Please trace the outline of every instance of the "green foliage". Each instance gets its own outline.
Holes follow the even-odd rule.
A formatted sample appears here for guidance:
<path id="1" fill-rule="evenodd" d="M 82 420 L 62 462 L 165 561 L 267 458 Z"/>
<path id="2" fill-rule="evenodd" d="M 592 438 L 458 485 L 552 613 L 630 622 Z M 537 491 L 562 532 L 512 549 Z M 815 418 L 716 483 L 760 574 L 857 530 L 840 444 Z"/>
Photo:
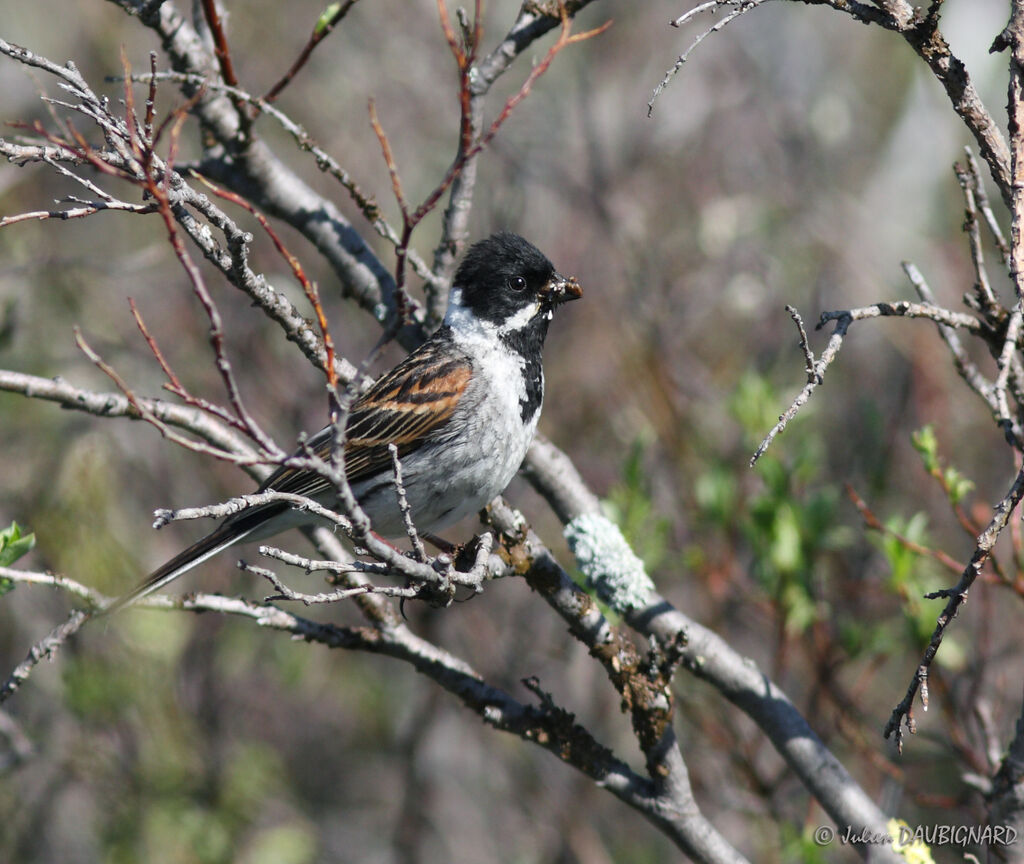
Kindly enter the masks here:
<path id="1" fill-rule="evenodd" d="M 819 481 L 825 457 L 815 423 L 805 423 L 801 412 L 754 467 L 759 483 L 746 481 L 734 458 L 709 456 L 692 487 L 702 541 L 688 551 L 686 561 L 693 568 L 713 566 L 707 536 L 725 537 L 725 556 L 745 558 L 747 571 L 777 608 L 789 637 L 799 636 L 814 624 L 827 619 L 846 658 L 919 650 L 930 638 L 944 600 L 924 600 L 924 595 L 944 586 L 944 574 L 923 550 L 931 548 L 926 514 L 890 518 L 884 532 L 867 532 L 887 563 L 881 587 L 893 598 L 892 614 L 871 619 L 852 611 L 835 592 L 846 588 L 829 584 L 830 575 L 846 573 L 834 552 L 850 547 L 859 531 L 850 525 L 849 513 L 842 512 L 839 486 Z M 763 375 L 750 371 L 740 379 L 730 403 L 730 411 L 742 430 L 742 456 L 753 451 L 777 420 L 779 407 L 786 401 Z M 942 465 L 934 428 L 927 426 L 913 434 L 913 443 L 929 474 L 937 479 L 953 506 L 959 504 L 974 486 L 955 467 Z M 957 666 L 965 656 L 954 635 L 948 633 L 937 662 Z"/>
<path id="2" fill-rule="evenodd" d="M 926 469 L 931 473 L 939 469 L 938 444 L 933 425 L 929 424 L 912 433 L 912 442 L 914 447 L 921 456 Z"/>
<path id="3" fill-rule="evenodd" d="M 786 861 L 798 861 L 804 864 L 824 864 L 829 860 L 824 851 L 829 847 L 816 841 L 813 835 L 813 829 L 806 828 L 801 831 L 797 826 L 787 823 L 781 823 L 781 844 L 780 859 Z"/>
<path id="4" fill-rule="evenodd" d="M 29 552 L 35 546 L 35 534 L 22 534 L 22 529 L 17 522 L 12 522 L 8 527 L 0 531 L 0 566 L 9 567 L 20 558 Z M 14 583 L 11 579 L 0 578 L 0 597 L 14 588 Z"/>
<path id="5" fill-rule="evenodd" d="M 930 424 L 912 433 L 912 442 L 914 447 L 921 456 L 928 473 L 940 480 L 944 487 L 951 504 L 958 505 L 968 493 L 974 489 L 974 483 L 953 466 L 943 469 L 938 454 L 938 443 L 933 426 Z"/>
<path id="6" fill-rule="evenodd" d="M 720 463 L 710 465 L 707 470 L 696 478 L 693 489 L 696 504 L 705 518 L 714 523 L 725 524 L 731 517 L 737 505 L 738 491 L 735 472 L 725 465 Z"/>
<path id="7" fill-rule="evenodd" d="M 0 566 L 8 567 L 31 550 L 35 544 L 35 534 L 22 534 L 22 528 L 16 522 L 12 522 L 10 526 L 0 531 Z"/>
<path id="8" fill-rule="evenodd" d="M 781 605 L 787 631 L 793 634 L 802 632 L 816 621 L 820 613 L 814 579 L 824 557 L 848 543 L 848 532 L 838 524 L 838 493 L 830 487 L 804 492 L 796 487 L 796 472 L 779 461 L 765 462 L 760 473 L 766 481 L 763 489 L 748 500 L 746 513 L 741 516 L 741 529 L 753 552 L 752 572 L 769 595 L 773 596 Z"/>
<path id="9" fill-rule="evenodd" d="M 666 562 L 669 552 L 670 518 L 661 516 L 653 500 L 649 472 L 645 469 L 644 457 L 649 445 L 639 439 L 633 443 L 622 469 L 622 480 L 610 492 L 604 504 L 609 516 L 620 528 L 636 554 L 644 561 L 648 571 L 653 571 Z"/>
<path id="10" fill-rule="evenodd" d="M 897 515 L 886 520 L 885 527 L 888 533 L 871 535 L 885 557 L 889 570 L 886 587 L 901 600 L 900 607 L 908 634 L 917 648 L 923 648 L 929 641 L 934 630 L 937 616 L 946 600 L 927 600 L 923 595 L 943 587 L 944 581 L 931 558 L 908 546 L 908 543 L 924 548 L 933 548 L 929 533 L 927 515 L 920 511 L 907 518 Z M 942 650 L 936 657 L 936 661 L 954 669 L 962 664 L 964 657 L 962 646 L 958 644 L 955 632 L 949 631 L 944 638 Z"/>
<path id="11" fill-rule="evenodd" d="M 759 460 L 755 469 L 762 482 L 756 491 L 742 491 L 734 461 L 713 460 L 694 482 L 694 495 L 701 520 L 731 536 L 738 534 L 745 540 L 751 555 L 750 570 L 769 597 L 779 604 L 789 634 L 802 633 L 826 611 L 815 584 L 831 552 L 849 545 L 850 531 L 840 524 L 838 510 L 839 496 L 835 487 L 808 488 L 820 470 L 823 454 L 815 436 L 800 434 L 801 424 L 795 422 L 786 430 L 787 447 L 770 451 Z M 730 403 L 730 411 L 743 429 L 745 452 L 752 452 L 763 435 L 776 421 L 781 399 L 764 376 L 750 371 L 741 378 Z"/>
<path id="12" fill-rule="evenodd" d="M 305 864 L 316 859 L 317 846 L 315 836 L 311 828 L 304 824 L 291 824 L 264 829 L 257 832 L 247 844 L 239 860 L 243 864 Z"/>
<path id="13" fill-rule="evenodd" d="M 888 582 L 890 588 L 900 593 L 919 590 L 922 586 L 922 572 L 920 556 L 894 535 L 898 535 L 913 543 L 925 546 L 929 541 L 927 530 L 927 515 L 919 511 L 908 519 L 898 516 L 888 519 L 885 527 L 893 534 L 884 534 L 879 539 L 879 544 L 886 558 L 890 571 Z"/>
<path id="14" fill-rule="evenodd" d="M 340 9 L 341 3 L 333 3 L 326 7 L 317 20 L 314 30 L 314 34 L 318 37 L 324 35 L 333 18 Z"/>

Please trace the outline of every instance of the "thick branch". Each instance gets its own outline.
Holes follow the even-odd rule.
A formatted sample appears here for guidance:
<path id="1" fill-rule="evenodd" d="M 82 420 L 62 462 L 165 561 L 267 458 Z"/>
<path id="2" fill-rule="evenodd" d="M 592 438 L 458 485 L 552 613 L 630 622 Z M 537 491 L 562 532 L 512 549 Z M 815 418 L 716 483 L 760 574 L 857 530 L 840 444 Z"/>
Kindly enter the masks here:
<path id="1" fill-rule="evenodd" d="M 816 735 L 785 693 L 759 670 L 750 658 L 743 657 L 720 637 L 673 607 L 666 599 L 650 589 L 640 603 L 626 613 L 626 622 L 640 634 L 657 639 L 660 644 L 676 646 L 685 669 L 706 681 L 753 719 L 838 826 L 851 826 L 855 832 L 885 833 L 887 818 Z M 563 454 L 543 440 L 531 450 L 532 469 L 528 475 L 563 520 L 599 515 L 599 502 Z M 874 861 L 902 861 L 887 845 L 860 849 Z M 547 477 L 556 478 L 551 485 L 544 481 Z"/>
<path id="2" fill-rule="evenodd" d="M 341 281 L 344 292 L 381 321 L 390 320 L 397 311 L 394 279 L 331 200 L 319 195 L 306 184 L 259 139 L 241 136 L 239 113 L 226 95 L 211 90 L 200 98 L 194 110 L 204 127 L 219 143 L 225 152 L 208 156 L 203 165 L 205 173 L 245 196 L 260 209 L 289 223 L 310 240 L 329 262 Z M 163 2 L 157 13 L 141 20 L 158 34 L 175 71 L 189 75 L 207 76 L 212 65 L 212 59 L 195 30 L 172 2 Z M 140 15 L 147 5 L 145 0 L 110 0 L 131 14 Z M 192 96 L 197 90 L 195 85 L 184 84 L 186 94 Z"/>

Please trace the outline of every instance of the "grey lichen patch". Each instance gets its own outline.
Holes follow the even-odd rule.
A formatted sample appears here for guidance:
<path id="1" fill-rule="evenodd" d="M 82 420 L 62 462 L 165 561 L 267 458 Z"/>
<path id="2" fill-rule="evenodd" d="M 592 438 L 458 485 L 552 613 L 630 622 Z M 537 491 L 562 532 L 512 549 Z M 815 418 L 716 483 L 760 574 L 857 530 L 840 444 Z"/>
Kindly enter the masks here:
<path id="1" fill-rule="evenodd" d="M 586 578 L 588 586 L 594 589 L 601 600 L 620 613 L 645 606 L 655 586 L 647 574 L 643 561 L 635 555 L 616 524 L 600 514 L 585 514 L 571 520 L 564 529 L 564 534 L 578 566 Z"/>

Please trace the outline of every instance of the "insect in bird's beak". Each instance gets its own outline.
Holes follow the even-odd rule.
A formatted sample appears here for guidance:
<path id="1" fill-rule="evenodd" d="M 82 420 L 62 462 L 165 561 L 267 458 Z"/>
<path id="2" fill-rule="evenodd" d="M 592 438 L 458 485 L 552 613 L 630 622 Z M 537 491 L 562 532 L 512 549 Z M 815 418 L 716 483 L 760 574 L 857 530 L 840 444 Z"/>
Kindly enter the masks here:
<path id="1" fill-rule="evenodd" d="M 556 273 L 541 290 L 541 296 L 546 303 L 553 305 L 580 298 L 583 292 L 575 277 L 565 277 Z"/>

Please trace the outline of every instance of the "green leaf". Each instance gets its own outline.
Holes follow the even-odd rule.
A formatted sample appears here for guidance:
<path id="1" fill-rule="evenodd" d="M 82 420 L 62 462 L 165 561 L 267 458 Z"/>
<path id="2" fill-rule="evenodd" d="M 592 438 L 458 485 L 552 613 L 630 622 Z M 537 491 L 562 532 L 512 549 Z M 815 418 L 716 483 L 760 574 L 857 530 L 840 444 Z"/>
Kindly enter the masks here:
<path id="1" fill-rule="evenodd" d="M 918 553 L 909 549 L 893 535 L 886 534 L 879 541 L 891 569 L 889 580 L 890 587 L 897 590 L 903 589 L 913 593 L 920 580 L 916 577 L 918 565 L 922 562 Z M 886 527 L 891 531 L 913 542 L 923 546 L 929 545 L 927 526 L 927 514 L 919 512 L 907 519 L 896 515 L 885 521 Z"/>
<path id="2" fill-rule="evenodd" d="M 776 510 L 770 549 L 770 559 L 773 566 L 779 571 L 786 573 L 791 573 L 799 570 L 804 563 L 799 522 L 792 506 L 787 503 L 782 505 Z"/>
<path id="3" fill-rule="evenodd" d="M 814 599 L 804 585 L 795 582 L 791 582 L 783 588 L 781 599 L 784 612 L 786 630 L 792 636 L 796 636 L 805 632 L 818 618 L 818 609 Z"/>
<path id="4" fill-rule="evenodd" d="M 10 526 L 0 531 L 0 566 L 7 567 L 29 552 L 35 546 L 35 534 L 22 534 L 21 528 L 16 522 L 12 522 Z"/>
<path id="5" fill-rule="evenodd" d="M 318 19 L 314 29 L 314 35 L 318 37 L 322 36 L 327 29 L 332 24 L 332 20 L 341 7 L 341 3 L 332 3 L 324 10 Z"/>
<path id="6" fill-rule="evenodd" d="M 944 479 L 949 491 L 949 497 L 952 504 L 958 504 L 969 492 L 973 490 L 975 485 L 972 481 L 961 474 L 959 470 L 954 467 L 949 467 L 943 473 Z"/>
<path id="7" fill-rule="evenodd" d="M 778 418 L 779 399 L 768 379 L 757 372 L 747 371 L 739 380 L 730 403 L 730 411 L 739 422 L 750 440 L 759 442 L 767 430 L 771 429 Z"/>
<path id="8" fill-rule="evenodd" d="M 928 471 L 933 472 L 939 469 L 938 453 L 938 445 L 933 426 L 929 424 L 912 433 L 912 444 L 921 456 Z"/>
<path id="9" fill-rule="evenodd" d="M 703 516 L 717 524 L 728 525 L 735 516 L 737 493 L 736 474 L 722 466 L 715 465 L 699 475 L 694 483 L 694 498 Z"/>

